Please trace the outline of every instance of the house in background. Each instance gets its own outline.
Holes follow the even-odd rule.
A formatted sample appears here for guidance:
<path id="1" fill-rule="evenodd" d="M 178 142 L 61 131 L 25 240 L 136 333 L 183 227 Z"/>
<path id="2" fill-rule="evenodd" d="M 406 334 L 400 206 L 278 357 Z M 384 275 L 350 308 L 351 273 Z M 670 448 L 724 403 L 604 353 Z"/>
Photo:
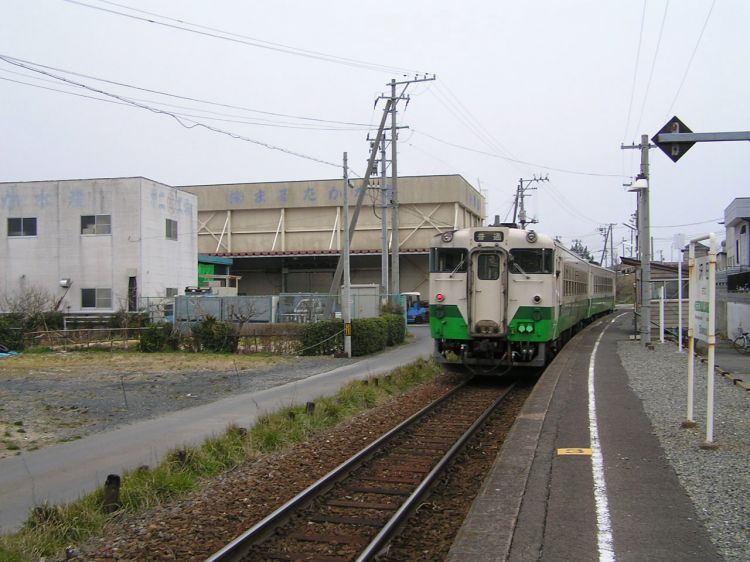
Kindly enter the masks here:
<path id="1" fill-rule="evenodd" d="M 194 195 L 145 178 L 126 178 L 0 183 L 0 294 L 8 298 L 17 298 L 32 290 L 47 291 L 62 312 L 75 314 L 116 312 L 120 310 L 133 311 L 145 308 L 149 300 L 175 296 L 187 286 L 197 284 L 197 201 Z"/>
<path id="2" fill-rule="evenodd" d="M 724 210 L 725 240 L 717 255 L 716 288 L 716 332 L 722 337 L 733 339 L 743 332 L 750 331 L 750 197 L 735 198 Z M 665 324 L 668 329 L 674 329 L 677 325 L 678 302 L 677 298 L 678 274 L 677 263 L 665 263 L 651 262 L 651 308 L 652 334 L 658 325 L 659 303 L 658 298 L 660 286 L 665 286 Z M 682 305 L 684 326 L 687 327 L 688 271 L 687 245 L 683 250 L 682 274 L 683 278 L 683 301 Z M 631 258 L 621 258 L 623 266 L 635 268 L 636 278 L 640 278 L 640 260 Z M 697 243 L 695 249 L 696 258 L 707 255 L 709 248 L 705 244 Z M 640 284 L 636 282 L 636 291 Z"/>
<path id="3" fill-rule="evenodd" d="M 726 299 L 726 328 L 728 337 L 733 338 L 744 332 L 750 331 L 750 197 L 735 198 L 724 211 L 724 220 L 726 231 L 726 247 L 727 261 L 726 278 L 719 281 L 725 283 L 724 287 L 720 285 L 717 294 L 717 298 L 722 300 Z"/>

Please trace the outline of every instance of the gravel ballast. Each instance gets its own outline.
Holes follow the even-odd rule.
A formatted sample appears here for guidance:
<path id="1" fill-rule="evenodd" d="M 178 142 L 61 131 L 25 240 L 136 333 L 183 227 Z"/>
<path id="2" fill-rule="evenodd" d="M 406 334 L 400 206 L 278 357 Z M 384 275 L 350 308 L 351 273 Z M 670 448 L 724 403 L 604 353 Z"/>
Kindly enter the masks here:
<path id="1" fill-rule="evenodd" d="M 750 393 L 719 374 L 714 375 L 714 442 L 718 447 L 711 449 L 700 448 L 706 442 L 706 405 L 707 369 L 705 364 L 695 359 L 694 416 L 697 425 L 692 428 L 680 427 L 687 417 L 687 353 L 679 353 L 674 343 L 655 344 L 652 352 L 637 342 L 618 342 L 618 353 L 629 378 L 630 386 L 640 399 L 664 450 L 682 485 L 691 498 L 713 541 L 728 561 L 750 561 L 750 446 Z"/>

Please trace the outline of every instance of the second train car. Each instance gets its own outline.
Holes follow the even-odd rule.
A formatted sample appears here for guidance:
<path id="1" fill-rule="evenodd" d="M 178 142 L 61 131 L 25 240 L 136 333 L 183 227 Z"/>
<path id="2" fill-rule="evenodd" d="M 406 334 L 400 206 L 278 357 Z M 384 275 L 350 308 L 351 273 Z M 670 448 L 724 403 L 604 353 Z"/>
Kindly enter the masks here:
<path id="1" fill-rule="evenodd" d="M 538 367 L 546 365 L 562 345 L 581 327 L 593 318 L 613 310 L 615 301 L 615 275 L 613 271 L 588 262 L 551 237 L 510 225 L 500 225 L 448 231 L 434 237 L 430 251 L 429 312 L 431 334 L 434 341 L 436 358 L 441 363 L 489 373 L 501 367 L 520 366 Z"/>

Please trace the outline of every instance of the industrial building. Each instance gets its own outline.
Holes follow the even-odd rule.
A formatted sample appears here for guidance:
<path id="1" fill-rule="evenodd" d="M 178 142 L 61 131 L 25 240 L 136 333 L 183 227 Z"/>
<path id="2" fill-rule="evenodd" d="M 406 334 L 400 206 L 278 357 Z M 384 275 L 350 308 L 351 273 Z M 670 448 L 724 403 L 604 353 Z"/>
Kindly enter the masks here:
<path id="1" fill-rule="evenodd" d="M 274 295 L 284 293 L 328 293 L 343 245 L 343 179 L 326 180 L 186 186 L 180 188 L 198 197 L 198 250 L 203 261 L 231 258 L 231 273 L 239 277 L 239 295 Z M 481 225 L 486 215 L 485 198 L 460 175 L 398 177 L 399 243 L 400 292 L 426 292 L 428 285 L 428 256 L 431 238 L 447 230 Z M 389 218 L 386 238 L 389 250 L 393 251 L 392 206 L 384 207 L 383 202 L 392 203 L 392 193 L 376 184 L 367 188 L 351 248 L 351 279 L 353 284 L 374 284 L 382 288 L 383 229 L 381 219 L 385 210 Z M 354 180 L 348 197 L 351 217 L 362 182 Z"/>
<path id="2" fill-rule="evenodd" d="M 144 297 L 157 300 L 172 297 L 189 285 L 197 285 L 197 201 L 194 195 L 142 177 L 126 178 L 0 183 L 0 264 L 0 294 L 5 300 L 21 298 L 32 291 L 49 295 L 58 310 L 69 314 L 110 313 L 120 310 L 132 311 L 144 308 Z"/>

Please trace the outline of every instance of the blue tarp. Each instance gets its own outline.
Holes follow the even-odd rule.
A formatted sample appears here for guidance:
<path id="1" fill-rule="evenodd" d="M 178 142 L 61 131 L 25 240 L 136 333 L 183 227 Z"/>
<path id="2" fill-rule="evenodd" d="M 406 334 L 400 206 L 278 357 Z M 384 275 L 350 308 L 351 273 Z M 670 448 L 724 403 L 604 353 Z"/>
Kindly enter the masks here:
<path id="1" fill-rule="evenodd" d="M 18 356 L 22 355 L 20 353 L 12 351 L 11 351 L 4 353 L 0 353 L 0 358 L 9 357 Z"/>

